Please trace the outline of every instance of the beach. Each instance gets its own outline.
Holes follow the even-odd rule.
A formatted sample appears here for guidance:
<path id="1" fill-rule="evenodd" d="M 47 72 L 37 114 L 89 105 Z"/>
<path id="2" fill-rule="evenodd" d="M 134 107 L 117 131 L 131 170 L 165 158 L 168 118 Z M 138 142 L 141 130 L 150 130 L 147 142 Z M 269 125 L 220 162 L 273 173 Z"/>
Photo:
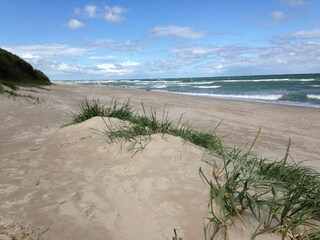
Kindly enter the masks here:
<path id="1" fill-rule="evenodd" d="M 141 102 L 147 111 L 151 108 L 155 108 L 159 115 L 166 109 L 171 120 L 177 123 L 181 115 L 196 129 L 203 131 L 214 131 L 228 146 L 245 148 L 253 142 L 260 128 L 260 135 L 253 149 L 258 155 L 266 157 L 271 160 L 282 159 L 285 155 L 289 140 L 291 138 L 290 157 L 296 162 L 303 161 L 314 169 L 320 170 L 320 150 L 319 146 L 320 118 L 320 109 L 316 108 L 209 98 L 133 89 L 61 84 L 57 84 L 46 89 L 37 89 L 24 92 L 38 98 L 38 102 L 28 101 L 24 98 L 9 98 L 0 94 L 0 174 L 0 219 L 1 229 L 10 235 L 16 232 L 29 236 L 22 239 L 172 239 L 174 228 L 183 239 L 203 239 L 203 222 L 208 212 L 208 187 L 201 179 L 198 171 L 201 166 L 209 175 L 212 168 L 202 160 L 206 150 L 178 138 L 168 135 L 155 134 L 144 149 L 134 155 L 129 151 L 130 143 L 108 143 L 101 133 L 106 130 L 106 124 L 101 118 L 97 117 L 77 125 L 61 127 L 71 122 L 73 113 L 79 112 L 79 105 L 83 99 L 98 99 L 107 106 L 113 98 L 118 97 L 122 101 L 128 98 L 136 112 L 142 113 Z M 230 233 L 230 239 L 248 239 L 248 229 L 243 228 Z M 275 239 L 270 235 L 262 235 L 260 239 Z M 110 119 L 115 126 L 120 120 Z"/>

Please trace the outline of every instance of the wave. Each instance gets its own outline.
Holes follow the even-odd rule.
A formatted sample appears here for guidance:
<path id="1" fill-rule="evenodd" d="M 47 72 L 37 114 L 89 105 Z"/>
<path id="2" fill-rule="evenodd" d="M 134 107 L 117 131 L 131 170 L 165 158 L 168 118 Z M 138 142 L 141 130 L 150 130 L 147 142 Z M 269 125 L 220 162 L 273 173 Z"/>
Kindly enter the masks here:
<path id="1" fill-rule="evenodd" d="M 222 80 L 216 80 L 211 82 L 213 83 L 217 83 L 221 82 L 228 83 L 245 82 L 281 82 L 285 81 L 300 82 L 310 82 L 318 80 L 316 79 L 296 79 L 282 78 L 280 79 L 246 79 Z"/>
<path id="2" fill-rule="evenodd" d="M 205 85 L 209 85 L 219 83 L 243 83 L 274 82 L 309 82 L 318 81 L 320 78 L 276 78 L 254 79 L 247 79 L 215 79 L 205 80 L 191 81 L 183 79 L 121 79 L 99 80 L 65 80 L 61 82 L 72 84 L 98 85 L 139 85 L 143 86 L 150 85 L 150 87 L 155 84 L 164 84 L 169 86 L 173 86 L 186 87 L 195 85 L 199 88 L 207 88 L 198 86 Z M 317 87 L 320 85 L 313 85 L 311 87 Z"/>
<path id="3" fill-rule="evenodd" d="M 276 94 L 270 95 L 236 95 L 222 94 L 218 94 L 200 93 L 180 92 L 174 92 L 163 90 L 153 90 L 156 91 L 163 92 L 167 92 L 171 93 L 184 95 L 199 96 L 203 96 L 217 98 L 236 99 L 240 99 L 247 100 L 245 99 L 252 100 L 264 100 L 273 101 L 280 100 L 282 96 L 283 95 L 274 95 Z"/>
<path id="4" fill-rule="evenodd" d="M 152 88 L 160 89 L 168 87 L 167 85 L 154 85 L 156 86 L 152 86 Z"/>
<path id="5" fill-rule="evenodd" d="M 228 98 L 244 99 L 259 100 L 273 100 L 273 101 L 281 99 L 282 95 L 231 95 L 217 94 L 213 94 L 211 95 L 215 97 Z"/>
<path id="6" fill-rule="evenodd" d="M 194 88 L 207 89 L 214 89 L 222 87 L 220 86 L 214 85 L 216 86 L 194 86 Z"/>
<path id="7" fill-rule="evenodd" d="M 76 84 L 93 85 L 104 85 L 106 83 L 117 83 L 120 81 L 116 80 L 63 80 L 58 82 L 62 82 L 66 84 Z"/>
<path id="8" fill-rule="evenodd" d="M 283 95 L 253 95 L 238 95 L 218 94 L 197 93 L 177 92 L 172 92 L 164 90 L 154 90 L 154 91 L 170 93 L 183 95 L 196 96 L 215 98 L 224 99 L 231 99 L 247 101 L 260 102 L 265 102 L 277 104 L 282 104 L 296 106 L 311 107 L 316 108 L 320 108 L 320 105 L 308 102 L 304 102 L 294 101 L 283 100 L 282 97 Z M 313 95 L 319 98 L 320 98 L 320 95 Z"/>
<path id="9" fill-rule="evenodd" d="M 320 100 L 320 95 L 310 94 L 309 94 L 306 96 L 310 99 L 315 99 Z"/>
<path id="10" fill-rule="evenodd" d="M 192 82 L 181 82 L 188 85 L 202 85 L 207 84 L 211 84 L 215 81 L 196 81 Z"/>
<path id="11" fill-rule="evenodd" d="M 320 88 L 320 85 L 310 85 L 310 87 L 315 88 Z"/>

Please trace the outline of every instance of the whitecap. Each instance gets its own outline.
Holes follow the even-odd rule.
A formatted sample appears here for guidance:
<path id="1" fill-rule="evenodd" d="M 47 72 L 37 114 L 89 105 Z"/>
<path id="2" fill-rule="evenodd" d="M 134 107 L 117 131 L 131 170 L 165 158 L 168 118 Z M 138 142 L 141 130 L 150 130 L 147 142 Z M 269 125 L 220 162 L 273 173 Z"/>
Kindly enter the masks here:
<path id="1" fill-rule="evenodd" d="M 215 85 L 213 86 L 194 86 L 194 88 L 208 89 L 214 89 L 222 87 L 220 86 Z"/>
<path id="2" fill-rule="evenodd" d="M 320 100 L 320 95 L 310 94 L 309 94 L 306 96 L 310 99 L 315 99 Z"/>
<path id="3" fill-rule="evenodd" d="M 152 86 L 152 88 L 161 89 L 168 87 L 166 86 L 168 85 L 154 85 L 156 86 Z"/>
<path id="4" fill-rule="evenodd" d="M 260 100 L 273 101 L 280 100 L 282 97 L 282 95 L 280 94 L 266 95 L 237 95 L 219 94 L 200 93 L 181 92 L 171 92 L 171 90 L 170 93 L 185 95 L 196 96 L 202 96 L 215 98 L 232 99 L 251 100 Z M 165 92 L 169 92 L 169 91 L 163 90 L 156 90 L 154 91 Z"/>
<path id="5" fill-rule="evenodd" d="M 222 82 L 229 83 L 246 82 L 281 82 L 285 81 L 300 82 L 309 82 L 317 80 L 315 79 L 293 79 L 285 78 L 282 78 L 278 79 L 236 79 L 224 80 L 212 81 L 215 83 Z"/>

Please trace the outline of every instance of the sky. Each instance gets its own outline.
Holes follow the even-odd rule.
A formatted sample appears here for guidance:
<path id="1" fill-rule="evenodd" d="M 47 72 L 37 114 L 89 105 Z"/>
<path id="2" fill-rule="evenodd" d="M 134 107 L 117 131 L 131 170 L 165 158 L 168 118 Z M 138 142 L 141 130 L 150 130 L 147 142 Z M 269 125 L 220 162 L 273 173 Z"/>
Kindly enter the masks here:
<path id="1" fill-rule="evenodd" d="M 95 0 L 0 0 L 0 47 L 21 57 L 43 72 L 52 80 L 128 79 L 194 77 L 206 77 L 271 74 L 320 73 L 320 0 L 219 0 Z"/>

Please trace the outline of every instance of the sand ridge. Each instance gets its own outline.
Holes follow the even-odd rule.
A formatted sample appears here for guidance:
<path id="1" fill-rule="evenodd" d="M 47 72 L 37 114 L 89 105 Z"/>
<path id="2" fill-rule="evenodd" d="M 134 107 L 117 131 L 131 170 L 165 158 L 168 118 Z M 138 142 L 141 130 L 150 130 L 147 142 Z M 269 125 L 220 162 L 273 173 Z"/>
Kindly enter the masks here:
<path id="1" fill-rule="evenodd" d="M 101 135 L 97 134 L 94 130 L 101 130 L 105 124 L 99 116 L 80 124 L 59 129 L 52 137 L 35 144 L 29 151 L 19 152 L 20 156 L 15 161 L 7 154 L 6 167 L 2 168 L 1 185 L 5 190 L 2 195 L 1 202 L 1 214 L 10 217 L 15 216 L 32 222 L 35 226 L 50 226 L 49 230 L 44 234 L 45 239 L 147 239 L 155 234 L 159 235 L 153 239 L 168 238 L 173 235 L 173 228 L 181 229 L 180 235 L 186 234 L 192 239 L 198 238 L 202 227 L 202 219 L 206 212 L 207 189 L 197 174 L 203 152 L 204 151 L 178 138 L 170 136 L 154 135 L 144 150 L 133 156 L 133 152 L 128 152 L 128 146 L 119 143 L 107 144 Z M 114 125 L 118 120 L 113 120 Z"/>

